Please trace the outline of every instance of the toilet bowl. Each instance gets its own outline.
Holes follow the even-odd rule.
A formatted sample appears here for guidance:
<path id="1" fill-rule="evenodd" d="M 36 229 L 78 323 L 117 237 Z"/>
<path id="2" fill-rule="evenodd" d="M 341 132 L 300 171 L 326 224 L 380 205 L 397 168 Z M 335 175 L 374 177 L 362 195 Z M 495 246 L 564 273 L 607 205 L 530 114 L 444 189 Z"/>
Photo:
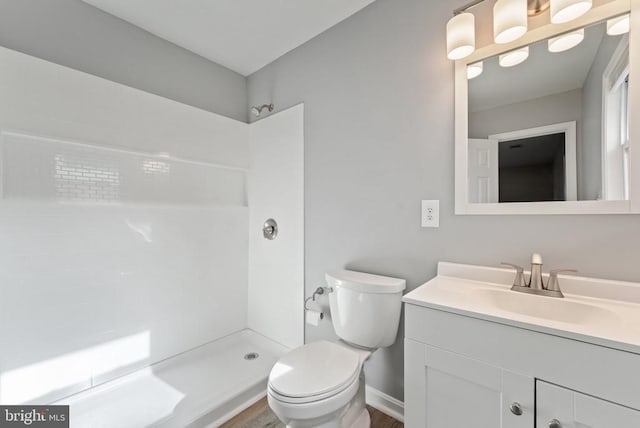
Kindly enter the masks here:
<path id="1" fill-rule="evenodd" d="M 339 427 L 334 422 L 343 420 L 348 416 L 354 423 L 364 411 L 368 422 L 368 414 L 364 408 L 363 369 L 363 363 L 370 356 L 370 351 L 349 348 L 346 344 L 318 341 L 297 348 L 280 359 L 272 370 L 268 386 L 268 402 L 275 414 L 289 427 Z M 369 424 L 362 424 L 358 427 L 367 427 Z M 362 399 L 357 399 L 360 394 Z"/>
<path id="2" fill-rule="evenodd" d="M 404 280 L 358 272 L 343 270 L 326 274 L 333 327 L 341 340 L 335 342 L 321 341 L 306 344 L 287 353 L 275 364 L 270 373 L 267 393 L 269 405 L 279 419 L 291 428 L 369 428 L 370 420 L 365 404 L 365 393 L 364 364 L 376 348 L 389 346 L 395 341 L 399 320 L 402 292 L 406 285 Z"/>

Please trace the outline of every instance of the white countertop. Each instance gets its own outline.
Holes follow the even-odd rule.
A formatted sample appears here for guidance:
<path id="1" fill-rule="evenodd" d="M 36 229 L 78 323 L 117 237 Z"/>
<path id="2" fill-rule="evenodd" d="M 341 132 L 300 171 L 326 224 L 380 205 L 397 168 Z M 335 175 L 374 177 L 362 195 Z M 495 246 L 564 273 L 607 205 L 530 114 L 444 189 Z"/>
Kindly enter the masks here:
<path id="1" fill-rule="evenodd" d="M 580 277 L 560 276 L 560 285 L 566 297 L 558 298 L 522 293 L 509 290 L 515 273 L 507 269 L 484 267 L 441 262 L 438 266 L 438 276 L 403 296 L 404 303 L 436 309 L 531 330 L 640 354 L 640 284 Z"/>

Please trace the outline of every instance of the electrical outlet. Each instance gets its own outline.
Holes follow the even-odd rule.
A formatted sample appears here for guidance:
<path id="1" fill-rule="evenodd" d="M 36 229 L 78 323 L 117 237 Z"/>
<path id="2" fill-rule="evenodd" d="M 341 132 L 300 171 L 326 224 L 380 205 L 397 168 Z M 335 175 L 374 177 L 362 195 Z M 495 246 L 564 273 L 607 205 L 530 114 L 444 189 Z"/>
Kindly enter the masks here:
<path id="1" fill-rule="evenodd" d="M 421 223 L 422 227 L 439 228 L 439 200 L 422 200 Z"/>

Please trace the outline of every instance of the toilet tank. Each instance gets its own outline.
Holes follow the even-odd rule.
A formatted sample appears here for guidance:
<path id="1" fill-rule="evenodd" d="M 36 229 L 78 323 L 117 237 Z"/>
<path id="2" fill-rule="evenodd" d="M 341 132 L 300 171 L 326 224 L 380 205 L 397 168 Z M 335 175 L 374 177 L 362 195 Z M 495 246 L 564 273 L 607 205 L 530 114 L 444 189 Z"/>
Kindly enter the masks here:
<path id="1" fill-rule="evenodd" d="M 329 298 L 332 322 L 336 333 L 339 337 L 347 342 L 366 348 L 377 348 L 390 346 L 395 342 L 400 318 L 402 292 L 406 287 L 406 281 L 401 279 L 347 270 L 339 270 L 326 273 L 325 278 L 330 289 Z"/>

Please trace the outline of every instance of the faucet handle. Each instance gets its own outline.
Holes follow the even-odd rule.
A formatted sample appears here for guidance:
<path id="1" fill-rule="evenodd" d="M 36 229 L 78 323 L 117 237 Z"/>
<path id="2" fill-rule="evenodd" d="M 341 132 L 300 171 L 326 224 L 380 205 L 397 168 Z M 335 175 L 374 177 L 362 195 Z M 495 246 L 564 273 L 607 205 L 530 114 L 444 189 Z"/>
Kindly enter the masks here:
<path id="1" fill-rule="evenodd" d="M 557 275 L 560 273 L 575 273 L 579 271 L 572 269 L 555 269 L 550 271 L 548 283 L 546 289 L 550 291 L 554 291 L 561 292 Z"/>
<path id="2" fill-rule="evenodd" d="M 516 270 L 516 275 L 514 279 L 513 286 L 525 287 L 527 286 L 524 277 L 524 268 L 520 266 L 514 264 L 503 262 L 501 262 L 501 265 L 507 266 L 512 268 Z"/>

